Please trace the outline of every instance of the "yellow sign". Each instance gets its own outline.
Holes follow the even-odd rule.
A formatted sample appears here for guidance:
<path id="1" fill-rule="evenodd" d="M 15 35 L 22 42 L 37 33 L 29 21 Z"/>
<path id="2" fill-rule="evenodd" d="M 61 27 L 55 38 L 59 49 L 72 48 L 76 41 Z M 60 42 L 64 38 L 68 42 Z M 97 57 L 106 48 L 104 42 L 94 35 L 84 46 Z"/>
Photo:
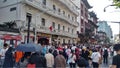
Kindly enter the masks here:
<path id="1" fill-rule="evenodd" d="M 38 34 L 38 36 L 45 37 L 51 37 L 51 35 L 50 34 L 40 33 L 42 34 Z"/>

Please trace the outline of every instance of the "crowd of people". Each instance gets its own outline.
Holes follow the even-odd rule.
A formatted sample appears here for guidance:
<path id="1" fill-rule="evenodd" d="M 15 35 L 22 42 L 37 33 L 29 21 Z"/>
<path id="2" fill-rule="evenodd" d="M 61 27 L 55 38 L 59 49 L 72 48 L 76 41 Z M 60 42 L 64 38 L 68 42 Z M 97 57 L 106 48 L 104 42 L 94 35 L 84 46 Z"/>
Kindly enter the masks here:
<path id="1" fill-rule="evenodd" d="M 41 50 L 38 52 L 27 52 L 17 51 L 12 47 L 5 43 L 3 46 L 4 46 L 2 50 L 1 48 L 0 55 L 0 64 L 2 68 L 10 68 L 8 67 L 21 68 L 25 67 L 28 68 L 60 68 L 58 67 L 63 68 L 69 67 L 72 68 L 80 67 L 85 68 L 91 68 L 91 67 L 95 68 L 99 68 L 101 63 L 106 64 L 104 65 L 108 65 L 108 58 L 113 55 L 113 50 L 108 46 L 100 46 L 102 45 L 96 46 L 88 46 L 76 44 L 68 44 L 62 45 L 60 44 L 55 46 L 51 45 L 40 44 L 40 46 L 42 46 Z M 120 44 L 118 44 L 119 47 L 115 47 L 116 53 L 119 54 L 119 55 L 118 55 L 114 57 L 113 58 L 112 68 L 119 68 L 120 66 L 118 63 L 120 59 L 120 55 L 119 53 L 120 49 Z"/>

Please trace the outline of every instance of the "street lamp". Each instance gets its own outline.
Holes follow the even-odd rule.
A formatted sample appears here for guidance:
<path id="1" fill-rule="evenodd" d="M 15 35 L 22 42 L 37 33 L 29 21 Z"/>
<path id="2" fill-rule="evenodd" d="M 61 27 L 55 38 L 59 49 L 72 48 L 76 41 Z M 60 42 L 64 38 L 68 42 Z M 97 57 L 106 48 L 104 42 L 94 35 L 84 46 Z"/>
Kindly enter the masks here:
<path id="1" fill-rule="evenodd" d="M 110 6 L 116 6 L 113 4 L 109 5 L 108 5 L 104 8 L 104 12 L 106 12 L 106 8 L 108 8 Z"/>
<path id="2" fill-rule="evenodd" d="M 118 23 L 119 25 L 119 35 L 118 33 L 119 37 L 119 44 L 120 42 L 120 22 L 118 22 L 110 21 L 113 23 Z M 117 6 L 113 4 L 112 4 L 110 5 L 109 5 L 104 8 L 104 12 L 106 12 L 106 8 L 108 8 L 110 6 Z"/>

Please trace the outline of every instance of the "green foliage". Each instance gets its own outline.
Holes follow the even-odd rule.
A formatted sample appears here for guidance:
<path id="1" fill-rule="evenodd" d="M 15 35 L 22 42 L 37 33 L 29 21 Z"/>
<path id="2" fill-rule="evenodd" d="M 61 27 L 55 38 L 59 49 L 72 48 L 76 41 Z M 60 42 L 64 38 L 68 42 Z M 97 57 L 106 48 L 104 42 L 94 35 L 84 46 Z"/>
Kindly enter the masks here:
<path id="1" fill-rule="evenodd" d="M 120 0 L 113 0 L 114 5 L 118 7 L 116 8 L 120 8 Z"/>

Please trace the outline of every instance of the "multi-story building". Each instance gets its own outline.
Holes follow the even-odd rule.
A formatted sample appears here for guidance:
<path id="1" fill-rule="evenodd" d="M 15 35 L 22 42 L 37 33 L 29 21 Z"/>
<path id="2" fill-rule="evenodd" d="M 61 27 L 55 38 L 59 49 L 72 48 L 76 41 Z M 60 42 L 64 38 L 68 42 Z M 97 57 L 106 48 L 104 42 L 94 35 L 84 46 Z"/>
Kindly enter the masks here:
<path id="1" fill-rule="evenodd" d="M 92 8 L 89 4 L 87 0 L 71 0 L 77 5 L 78 9 L 79 15 L 77 19 L 79 23 L 79 27 L 77 29 L 78 33 L 78 37 L 82 40 L 81 41 L 83 40 L 83 36 L 85 35 L 85 31 L 86 31 L 88 27 L 89 29 L 88 22 L 88 13 L 89 15 L 88 9 Z"/>
<path id="2" fill-rule="evenodd" d="M 89 29 L 88 20 L 88 13 L 89 15 L 88 9 L 92 8 L 89 4 L 87 0 L 81 0 L 80 4 L 81 8 L 79 9 L 81 9 L 80 14 L 81 12 L 80 21 L 80 33 L 85 34 L 85 30 Z"/>
<path id="3" fill-rule="evenodd" d="M 106 40 L 107 36 L 105 32 L 101 31 L 98 31 L 97 34 L 97 43 L 102 44 L 106 44 L 107 41 Z"/>
<path id="4" fill-rule="evenodd" d="M 97 27 L 98 20 L 97 22 L 98 19 L 96 14 L 92 11 L 93 12 L 89 12 L 88 21 L 89 29 L 84 30 L 86 31 L 86 34 L 88 34 L 90 43 L 93 43 L 97 41 L 96 39 L 96 35 L 98 26 Z"/>
<path id="5" fill-rule="evenodd" d="M 30 34 L 31 42 L 35 37 L 35 40 L 38 40 L 43 37 L 48 39 L 51 44 L 53 40 L 57 42 L 58 43 L 75 43 L 75 39 L 77 38 L 76 30 L 78 25 L 77 21 L 77 17 L 79 14 L 76 9 L 77 9 L 74 3 L 70 0 L 1 0 L 0 3 L 0 22 L 2 23 L 6 22 L 15 21 L 15 23 L 18 25 L 14 28 L 16 28 L 20 29 L 20 32 L 22 36 L 24 41 L 26 41 L 28 31 L 27 30 L 28 26 L 30 26 Z M 86 12 L 85 14 L 87 15 Z M 86 10 L 87 12 L 87 9 Z"/>
<path id="6" fill-rule="evenodd" d="M 102 31 L 106 33 L 107 37 L 109 37 L 109 39 L 113 39 L 111 38 L 113 37 L 111 28 L 107 23 L 107 21 L 98 21 L 98 24 L 97 25 L 99 26 L 97 31 Z"/>
<path id="7" fill-rule="evenodd" d="M 79 26 L 77 30 L 80 31 L 78 32 L 84 34 L 85 32 L 85 26 L 86 28 L 90 26 L 87 26 L 88 20 L 88 16 L 89 12 L 88 9 L 92 8 L 89 4 L 87 0 L 72 0 L 72 3 L 73 1 L 76 5 L 78 9 L 77 11 L 79 12 L 79 17 L 78 15 L 77 19 L 79 23 Z"/>

